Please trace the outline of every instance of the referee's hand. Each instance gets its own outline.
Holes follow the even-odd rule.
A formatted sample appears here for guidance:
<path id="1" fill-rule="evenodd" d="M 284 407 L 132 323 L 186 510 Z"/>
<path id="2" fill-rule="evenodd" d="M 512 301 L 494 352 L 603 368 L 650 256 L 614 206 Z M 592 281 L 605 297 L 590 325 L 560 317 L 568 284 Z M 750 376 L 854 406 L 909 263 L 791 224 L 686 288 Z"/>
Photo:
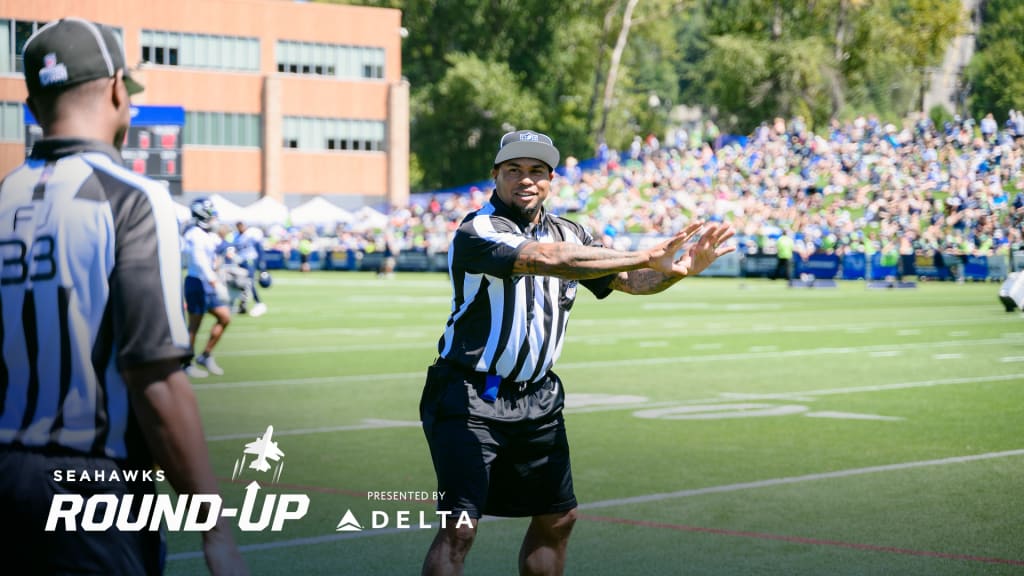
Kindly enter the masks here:
<path id="1" fill-rule="evenodd" d="M 649 267 L 670 277 L 680 278 L 698 274 L 708 267 L 718 257 L 735 250 L 734 246 L 722 245 L 736 233 L 730 224 L 714 224 L 706 225 L 700 220 L 691 223 L 675 236 L 648 250 Z M 702 233 L 697 241 L 691 241 L 697 233 Z M 677 260 L 676 254 L 683 253 Z"/>

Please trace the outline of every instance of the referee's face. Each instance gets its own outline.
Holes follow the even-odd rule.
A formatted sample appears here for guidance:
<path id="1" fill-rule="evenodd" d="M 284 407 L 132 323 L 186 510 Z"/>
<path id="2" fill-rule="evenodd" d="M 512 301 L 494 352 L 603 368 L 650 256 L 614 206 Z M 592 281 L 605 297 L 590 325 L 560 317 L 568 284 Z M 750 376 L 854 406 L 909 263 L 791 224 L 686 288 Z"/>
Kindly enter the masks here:
<path id="1" fill-rule="evenodd" d="M 550 186 L 551 170 L 545 163 L 539 160 L 530 158 L 518 158 L 504 162 L 492 171 L 496 187 L 495 192 L 503 203 L 521 214 L 523 220 L 532 223 L 536 223 L 540 214 L 540 209 L 549 194 Z"/>

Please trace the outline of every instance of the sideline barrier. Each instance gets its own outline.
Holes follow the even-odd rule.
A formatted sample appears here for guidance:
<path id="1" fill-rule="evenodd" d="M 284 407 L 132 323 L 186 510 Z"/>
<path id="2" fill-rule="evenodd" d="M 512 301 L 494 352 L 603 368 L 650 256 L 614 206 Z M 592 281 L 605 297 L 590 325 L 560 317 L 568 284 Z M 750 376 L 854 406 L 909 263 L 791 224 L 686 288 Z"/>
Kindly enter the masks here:
<path id="1" fill-rule="evenodd" d="M 942 280 L 950 279 L 952 275 L 948 262 L 949 256 L 945 256 L 939 261 L 944 264 L 941 267 L 936 265 L 936 258 L 931 255 L 916 255 L 915 260 L 915 270 L 918 277 Z"/>
<path id="2" fill-rule="evenodd" d="M 740 277 L 742 272 L 740 255 L 734 252 L 723 255 L 715 260 L 710 266 L 699 274 L 699 276 L 712 277 Z"/>
<path id="3" fill-rule="evenodd" d="M 869 280 L 885 280 L 890 277 L 895 277 L 899 275 L 898 264 L 893 266 L 882 266 L 881 261 L 882 255 L 879 251 L 871 255 L 870 261 Z"/>
<path id="4" fill-rule="evenodd" d="M 832 254 L 813 254 L 805 259 L 798 256 L 794 257 L 795 270 L 795 274 L 798 278 L 805 274 L 810 274 L 816 279 L 826 279 L 830 280 L 838 277 L 840 266 L 840 260 L 839 256 Z"/>
<path id="5" fill-rule="evenodd" d="M 843 255 L 815 254 L 804 260 L 795 256 L 793 263 L 793 277 L 799 279 L 801 274 L 811 274 L 818 280 L 872 280 L 881 281 L 899 277 L 900 266 L 880 266 L 881 256 L 878 252 L 872 255 L 868 269 L 868 259 L 861 252 Z M 958 275 L 973 281 L 1001 281 L 1008 277 L 1011 270 L 1011 256 L 1007 254 L 962 257 L 954 254 L 943 254 L 942 266 L 936 266 L 936 260 L 931 255 L 917 255 L 914 260 L 914 272 L 906 276 L 948 281 Z M 699 276 L 706 277 L 773 277 L 777 264 L 777 256 L 770 254 L 743 254 L 733 252 L 718 259 Z M 360 253 L 355 250 L 314 251 L 310 255 L 310 267 L 315 270 L 354 271 L 378 271 L 383 257 L 382 252 Z M 396 270 L 408 272 L 442 272 L 447 270 L 447 252 L 429 253 L 423 250 L 407 250 L 400 253 L 396 262 Z M 287 254 L 275 248 L 264 251 L 264 261 L 268 270 L 299 270 L 300 258 L 298 250 L 292 250 Z M 1013 268 L 1024 268 L 1024 251 L 1015 251 L 1012 256 Z"/>
<path id="6" fill-rule="evenodd" d="M 867 266 L 867 260 L 865 255 L 861 253 L 848 254 L 843 256 L 841 261 L 842 269 L 841 279 L 845 280 L 862 280 L 866 278 L 867 274 L 866 268 Z"/>
<path id="7" fill-rule="evenodd" d="M 741 272 L 740 276 L 751 277 L 772 277 L 776 269 L 778 260 L 776 255 L 758 254 L 746 255 L 742 258 Z"/>

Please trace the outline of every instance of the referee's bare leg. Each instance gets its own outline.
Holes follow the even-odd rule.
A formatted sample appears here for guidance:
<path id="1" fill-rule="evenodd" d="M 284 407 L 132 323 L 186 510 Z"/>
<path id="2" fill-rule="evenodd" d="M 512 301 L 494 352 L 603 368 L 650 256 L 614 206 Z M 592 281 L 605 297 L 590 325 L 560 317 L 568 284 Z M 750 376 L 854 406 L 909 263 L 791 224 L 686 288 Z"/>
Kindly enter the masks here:
<path id="1" fill-rule="evenodd" d="M 577 508 L 563 512 L 534 516 L 523 541 L 519 557 L 519 573 L 524 576 L 560 576 L 564 572 L 568 540 L 577 518 Z"/>
<path id="2" fill-rule="evenodd" d="M 471 547 L 477 531 L 478 520 L 472 519 L 472 526 L 466 526 L 462 523 L 448 522 L 445 527 L 439 529 L 424 561 L 422 572 L 422 576 L 459 576 L 463 574 L 464 561 Z"/>

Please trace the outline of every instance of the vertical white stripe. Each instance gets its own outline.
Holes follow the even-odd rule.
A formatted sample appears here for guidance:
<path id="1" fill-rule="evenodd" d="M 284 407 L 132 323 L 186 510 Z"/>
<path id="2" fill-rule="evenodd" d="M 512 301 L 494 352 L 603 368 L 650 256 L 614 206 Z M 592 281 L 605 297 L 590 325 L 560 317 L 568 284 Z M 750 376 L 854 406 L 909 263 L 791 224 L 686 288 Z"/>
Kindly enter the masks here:
<path id="1" fill-rule="evenodd" d="M 506 347 L 500 354 L 496 371 L 504 378 L 511 377 L 523 343 L 527 335 L 526 318 L 526 282 L 533 280 L 527 276 L 514 284 L 514 295 L 515 299 L 511 329 Z"/>
<path id="2" fill-rule="evenodd" d="M 563 344 L 567 335 L 567 329 L 569 314 L 567 313 L 561 317 L 562 336 L 558 341 L 554 351 L 551 357 L 549 366 L 554 366 L 560 356 Z"/>
<path id="3" fill-rule="evenodd" d="M 102 318 L 104 306 L 96 306 L 97 301 L 106 302 L 109 295 L 109 287 L 106 283 L 106 268 L 98 266 L 91 278 L 92 289 L 101 290 L 93 293 L 91 298 L 83 300 L 77 297 L 78 290 L 72 292 L 69 302 L 69 335 L 71 347 L 69 360 L 72 364 L 70 388 L 63 404 L 64 423 L 57 439 L 57 443 L 82 451 L 89 451 L 95 438 L 96 390 L 99 385 L 98 379 L 93 369 L 91 356 L 92 350 Z M 108 204 L 103 204 L 104 213 L 109 217 L 110 211 Z"/>
<path id="4" fill-rule="evenodd" d="M 22 442 L 28 446 L 43 446 L 49 441 L 49 434 L 57 414 L 60 376 L 60 363 L 71 360 L 60 358 L 60 324 L 56 314 L 58 307 L 56 282 L 48 281 L 32 287 L 38 351 L 37 369 L 39 384 L 35 410 L 32 421 L 22 434 Z"/>
<path id="5" fill-rule="evenodd" d="M 552 304 L 552 311 L 551 332 L 548 337 L 554 339 L 557 333 L 559 334 L 563 319 L 563 313 L 560 306 L 560 288 L 561 282 L 559 278 L 550 277 L 548 284 L 549 297 Z M 541 372 L 541 376 L 549 370 L 553 364 L 557 347 L 559 342 L 552 340 L 549 344 L 544 358 L 540 360 L 544 363 Z M 560 340 L 564 339 L 564 333 L 562 333 Z"/>
<path id="6" fill-rule="evenodd" d="M 454 289 L 452 302 L 453 312 L 451 319 L 451 324 L 446 326 L 444 334 L 444 339 L 445 345 L 440 356 L 447 356 L 454 341 L 454 334 L 455 326 L 459 319 L 469 310 L 470 306 L 477 297 L 480 287 L 482 279 L 482 274 L 464 274 L 463 291 L 464 300 L 460 308 L 456 312 L 455 308 Z"/>
<path id="7" fill-rule="evenodd" d="M 24 286 L 9 285 L 3 288 L 2 315 L 4 337 L 1 350 L 8 372 L 8 384 L 4 401 L 4 410 L 0 417 L 0 441 L 9 442 L 14 439 L 20 427 L 27 401 L 28 367 L 26 360 L 27 353 L 23 336 L 22 309 L 25 295 Z M 13 236 L 14 211 L 19 207 L 30 203 L 34 186 L 38 181 L 44 163 L 30 160 L 6 177 L 0 192 L 0 234 Z"/>
<path id="8" fill-rule="evenodd" d="M 487 275 L 489 283 L 487 290 L 489 300 L 491 319 L 490 330 L 485 348 L 476 366 L 476 371 L 487 372 L 494 357 L 497 352 L 497 346 L 501 330 L 504 307 L 504 289 L 502 280 Z"/>

